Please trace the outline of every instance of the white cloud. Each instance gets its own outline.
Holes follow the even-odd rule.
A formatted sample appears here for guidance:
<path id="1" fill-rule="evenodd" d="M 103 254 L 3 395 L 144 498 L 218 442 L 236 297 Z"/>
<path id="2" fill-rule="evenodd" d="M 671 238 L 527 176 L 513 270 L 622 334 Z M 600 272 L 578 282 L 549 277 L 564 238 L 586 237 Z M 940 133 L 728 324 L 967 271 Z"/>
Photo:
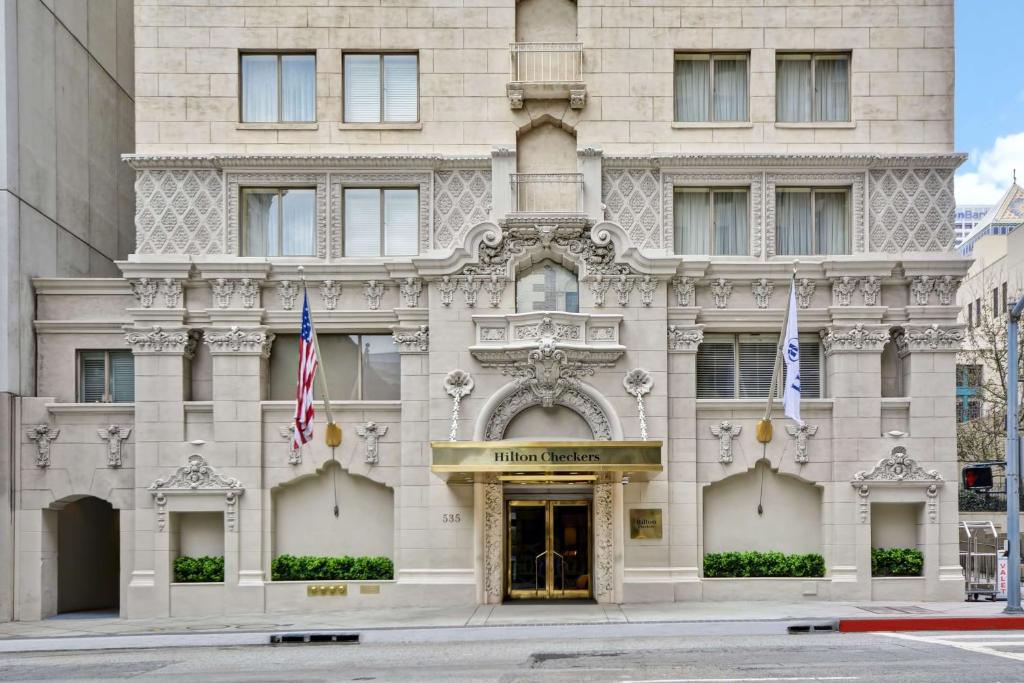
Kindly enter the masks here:
<path id="1" fill-rule="evenodd" d="M 1024 131 L 997 138 L 993 146 L 978 155 L 972 151 L 972 159 L 978 158 L 976 171 L 957 173 L 955 180 L 955 192 L 957 204 L 994 204 L 999 201 L 1011 183 L 1015 168 L 1020 180 L 1024 182 Z"/>

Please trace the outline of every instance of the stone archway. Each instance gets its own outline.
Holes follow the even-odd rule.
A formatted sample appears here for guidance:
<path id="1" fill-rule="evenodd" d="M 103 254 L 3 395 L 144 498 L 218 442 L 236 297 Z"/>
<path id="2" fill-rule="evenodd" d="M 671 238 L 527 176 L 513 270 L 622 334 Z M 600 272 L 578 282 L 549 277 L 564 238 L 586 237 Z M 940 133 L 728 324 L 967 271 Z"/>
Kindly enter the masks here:
<path id="1" fill-rule="evenodd" d="M 503 440 L 507 428 L 514 418 L 528 408 L 543 405 L 543 399 L 529 386 L 520 386 L 509 392 L 487 411 L 485 406 L 486 421 L 483 428 L 482 440 Z M 597 399 L 579 386 L 564 389 L 553 401 L 554 404 L 568 408 L 580 416 L 589 426 L 595 440 L 610 440 L 614 438 L 613 423 L 605 409 Z"/>
<path id="2" fill-rule="evenodd" d="M 56 589 L 55 602 L 48 611 L 60 613 L 106 610 L 118 610 L 120 606 L 120 513 L 109 502 L 93 496 L 80 496 L 56 503 L 43 513 L 53 515 L 51 524 L 46 525 L 51 531 L 51 543 L 56 552 L 55 571 L 49 577 Z"/>

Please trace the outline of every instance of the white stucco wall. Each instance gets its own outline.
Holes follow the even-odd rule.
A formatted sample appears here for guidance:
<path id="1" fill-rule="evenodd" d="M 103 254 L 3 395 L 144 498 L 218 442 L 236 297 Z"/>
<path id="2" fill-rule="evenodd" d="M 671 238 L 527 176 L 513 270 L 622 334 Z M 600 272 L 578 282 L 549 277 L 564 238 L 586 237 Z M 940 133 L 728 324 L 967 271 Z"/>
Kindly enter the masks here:
<path id="1" fill-rule="evenodd" d="M 911 548 L 918 547 L 921 542 L 921 528 L 924 505 L 912 503 L 876 503 L 871 506 L 871 543 L 873 548 Z"/>
<path id="2" fill-rule="evenodd" d="M 175 526 L 178 532 L 178 541 L 179 555 L 192 557 L 211 556 L 224 556 L 224 514 L 219 512 L 187 512 L 185 513 L 175 513 Z"/>

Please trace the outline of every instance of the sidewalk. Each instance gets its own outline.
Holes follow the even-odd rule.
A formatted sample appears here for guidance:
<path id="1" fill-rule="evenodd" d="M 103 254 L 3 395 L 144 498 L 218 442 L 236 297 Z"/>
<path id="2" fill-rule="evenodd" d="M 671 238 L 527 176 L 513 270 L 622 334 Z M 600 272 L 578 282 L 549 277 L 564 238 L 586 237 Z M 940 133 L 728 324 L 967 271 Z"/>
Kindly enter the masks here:
<path id="1" fill-rule="evenodd" d="M 428 642 L 565 636 L 565 626 L 573 626 L 573 637 L 787 633 L 789 627 L 818 626 L 830 631 L 852 620 L 862 621 L 861 627 L 842 630 L 883 630 L 886 623 L 905 631 L 908 620 L 941 618 L 949 627 L 970 628 L 965 620 L 1001 616 L 1005 602 L 908 603 L 890 602 L 681 602 L 615 605 L 579 604 L 513 604 L 424 608 L 404 608 L 155 619 L 90 618 L 86 615 L 68 615 L 36 622 L 0 623 L 0 652 L 147 647 L 267 644 L 273 634 L 358 634 L 360 642 Z M 1024 628 L 1005 621 L 1005 626 L 985 626 Z"/>

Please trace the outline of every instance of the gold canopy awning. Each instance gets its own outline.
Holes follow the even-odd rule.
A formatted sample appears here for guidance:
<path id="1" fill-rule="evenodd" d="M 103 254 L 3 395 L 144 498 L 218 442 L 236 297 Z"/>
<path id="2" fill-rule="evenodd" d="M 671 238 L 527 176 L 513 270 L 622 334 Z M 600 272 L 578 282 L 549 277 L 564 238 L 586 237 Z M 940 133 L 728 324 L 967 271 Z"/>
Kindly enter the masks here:
<path id="1" fill-rule="evenodd" d="M 435 441 L 431 443 L 432 453 L 431 471 L 443 476 L 488 474 L 511 475 L 576 475 L 614 473 L 643 476 L 662 471 L 662 440 L 638 440 L 604 441 L 582 440 L 578 441 Z"/>

